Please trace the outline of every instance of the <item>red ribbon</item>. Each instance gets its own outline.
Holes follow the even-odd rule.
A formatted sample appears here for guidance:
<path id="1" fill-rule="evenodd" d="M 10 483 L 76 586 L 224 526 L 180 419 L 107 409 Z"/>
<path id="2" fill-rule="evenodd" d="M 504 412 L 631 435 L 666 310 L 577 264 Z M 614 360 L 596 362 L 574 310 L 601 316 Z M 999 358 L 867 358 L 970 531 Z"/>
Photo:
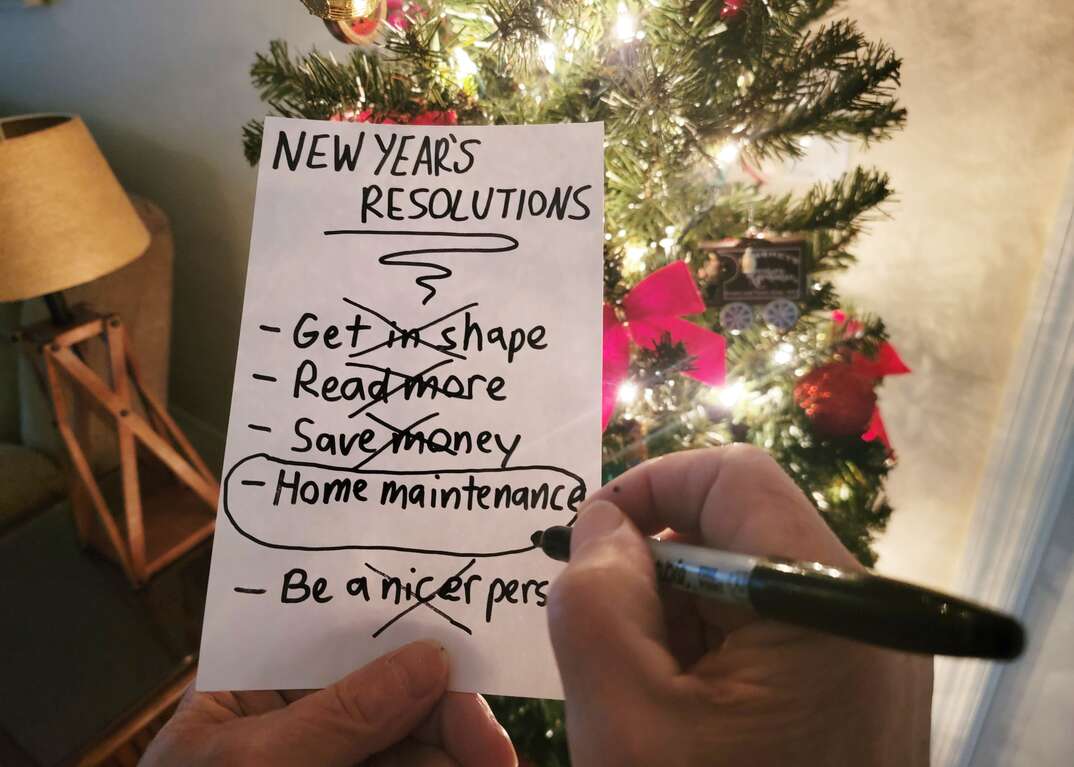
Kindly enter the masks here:
<path id="1" fill-rule="evenodd" d="M 693 360 L 691 369 L 682 371 L 686 375 L 712 386 L 723 385 L 725 373 L 725 339 L 717 333 L 689 322 L 679 317 L 704 311 L 705 305 L 685 262 L 677 261 L 652 273 L 631 290 L 621 303 L 625 321 L 620 321 L 612 305 L 604 304 L 602 428 L 606 428 L 614 411 L 619 387 L 628 374 L 631 342 L 648 349 L 654 349 L 666 333 L 673 343 L 682 343 Z"/>
<path id="2" fill-rule="evenodd" d="M 877 382 L 887 375 L 907 374 L 913 371 L 903 362 L 891 343 L 883 342 L 878 348 L 875 357 L 869 357 L 860 352 L 855 352 L 850 360 L 850 364 L 856 373 Z M 890 453 L 892 449 L 878 406 L 873 411 L 868 427 L 861 437 L 866 441 L 880 440 Z M 832 313 L 832 318 L 836 325 L 843 327 L 845 336 L 852 336 L 862 328 L 861 323 L 848 318 L 844 312 L 838 310 Z"/>

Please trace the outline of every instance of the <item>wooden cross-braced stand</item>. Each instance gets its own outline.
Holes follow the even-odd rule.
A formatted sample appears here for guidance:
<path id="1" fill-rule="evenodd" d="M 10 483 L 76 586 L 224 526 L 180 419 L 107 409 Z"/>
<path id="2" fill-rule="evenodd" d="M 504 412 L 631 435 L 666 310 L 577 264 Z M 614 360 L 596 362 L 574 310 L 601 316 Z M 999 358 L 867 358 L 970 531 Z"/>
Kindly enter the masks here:
<path id="1" fill-rule="evenodd" d="M 130 348 L 128 335 L 118 316 L 102 316 L 78 306 L 76 324 L 60 328 L 49 322 L 23 329 L 19 335 L 22 344 L 42 354 L 45 382 L 53 405 L 57 427 L 67 449 L 72 467 L 72 504 L 77 532 L 83 545 L 92 545 L 117 561 L 135 587 L 144 584 L 154 574 L 209 537 L 213 533 L 219 485 L 207 466 L 155 396 L 145 386 Z M 114 420 L 119 453 L 123 506 L 122 516 L 113 515 L 80 440 L 84 439 L 85 423 L 81 402 L 91 405 L 107 420 Z M 139 478 L 138 443 L 164 465 L 176 479 L 146 498 Z M 101 339 L 107 346 L 109 383 L 86 364 L 77 346 L 93 339 Z"/>

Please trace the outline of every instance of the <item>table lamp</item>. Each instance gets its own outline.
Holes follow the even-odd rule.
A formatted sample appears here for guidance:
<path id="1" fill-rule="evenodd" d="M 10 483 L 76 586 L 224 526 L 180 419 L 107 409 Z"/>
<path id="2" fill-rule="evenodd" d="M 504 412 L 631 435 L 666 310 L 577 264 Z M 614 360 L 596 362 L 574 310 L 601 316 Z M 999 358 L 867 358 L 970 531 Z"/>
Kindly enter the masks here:
<path id="1" fill-rule="evenodd" d="M 0 118 L 0 302 L 44 298 L 51 320 L 19 329 L 13 338 L 28 352 L 49 396 L 72 469 L 72 506 L 80 541 L 100 547 L 119 563 L 133 584 L 137 586 L 211 534 L 219 488 L 215 478 L 160 402 L 143 385 L 124 325 L 118 316 L 98 314 L 86 306 L 68 307 L 61 291 L 99 278 L 139 258 L 148 248 L 150 236 L 80 117 L 49 114 Z M 116 428 L 122 491 L 122 514 L 112 514 L 80 441 L 85 435 L 82 402 L 89 404 Z M 138 444 L 171 470 L 188 498 L 195 497 L 198 510 L 192 513 L 188 501 L 171 505 L 155 497 L 153 514 L 144 513 L 138 462 Z M 105 343 L 109 370 L 104 378 L 87 364 L 79 346 L 95 342 Z"/>

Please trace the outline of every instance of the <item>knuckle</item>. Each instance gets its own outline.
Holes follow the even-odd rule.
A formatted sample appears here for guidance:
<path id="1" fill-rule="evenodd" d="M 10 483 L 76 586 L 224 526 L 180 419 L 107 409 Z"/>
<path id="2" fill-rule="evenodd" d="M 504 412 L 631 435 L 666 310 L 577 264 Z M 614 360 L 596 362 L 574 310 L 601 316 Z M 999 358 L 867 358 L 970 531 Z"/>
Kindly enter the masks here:
<path id="1" fill-rule="evenodd" d="M 760 473 L 782 472 L 781 468 L 768 452 L 757 446 L 746 443 L 736 443 L 715 449 L 721 451 L 721 460 L 725 467 L 733 472 L 752 471 Z"/>
<path id="2" fill-rule="evenodd" d="M 798 516 L 803 507 L 813 511 L 812 506 L 792 480 L 774 458 L 761 448 L 746 444 L 737 444 L 725 448 L 720 484 L 723 488 L 769 500 L 773 509 L 791 512 L 790 516 Z"/>

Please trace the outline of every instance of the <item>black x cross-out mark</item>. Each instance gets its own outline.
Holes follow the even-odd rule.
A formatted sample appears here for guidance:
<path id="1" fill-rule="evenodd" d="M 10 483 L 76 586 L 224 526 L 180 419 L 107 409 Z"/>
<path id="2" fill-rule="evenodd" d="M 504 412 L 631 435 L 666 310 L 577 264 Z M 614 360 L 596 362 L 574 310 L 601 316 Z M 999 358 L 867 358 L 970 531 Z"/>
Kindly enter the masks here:
<path id="1" fill-rule="evenodd" d="M 476 563 L 477 559 L 471 559 L 470 562 L 453 575 L 446 579 L 427 596 L 418 598 L 417 602 L 409 606 L 389 620 L 373 633 L 371 637 L 376 638 L 396 622 L 418 607 L 425 606 L 440 615 L 452 625 L 462 630 L 469 635 L 472 635 L 472 630 L 464 624 L 456 620 L 430 602 L 439 595 L 439 591 L 450 581 L 454 578 L 458 578 Z M 366 567 L 386 579 L 393 577 L 367 563 Z"/>

